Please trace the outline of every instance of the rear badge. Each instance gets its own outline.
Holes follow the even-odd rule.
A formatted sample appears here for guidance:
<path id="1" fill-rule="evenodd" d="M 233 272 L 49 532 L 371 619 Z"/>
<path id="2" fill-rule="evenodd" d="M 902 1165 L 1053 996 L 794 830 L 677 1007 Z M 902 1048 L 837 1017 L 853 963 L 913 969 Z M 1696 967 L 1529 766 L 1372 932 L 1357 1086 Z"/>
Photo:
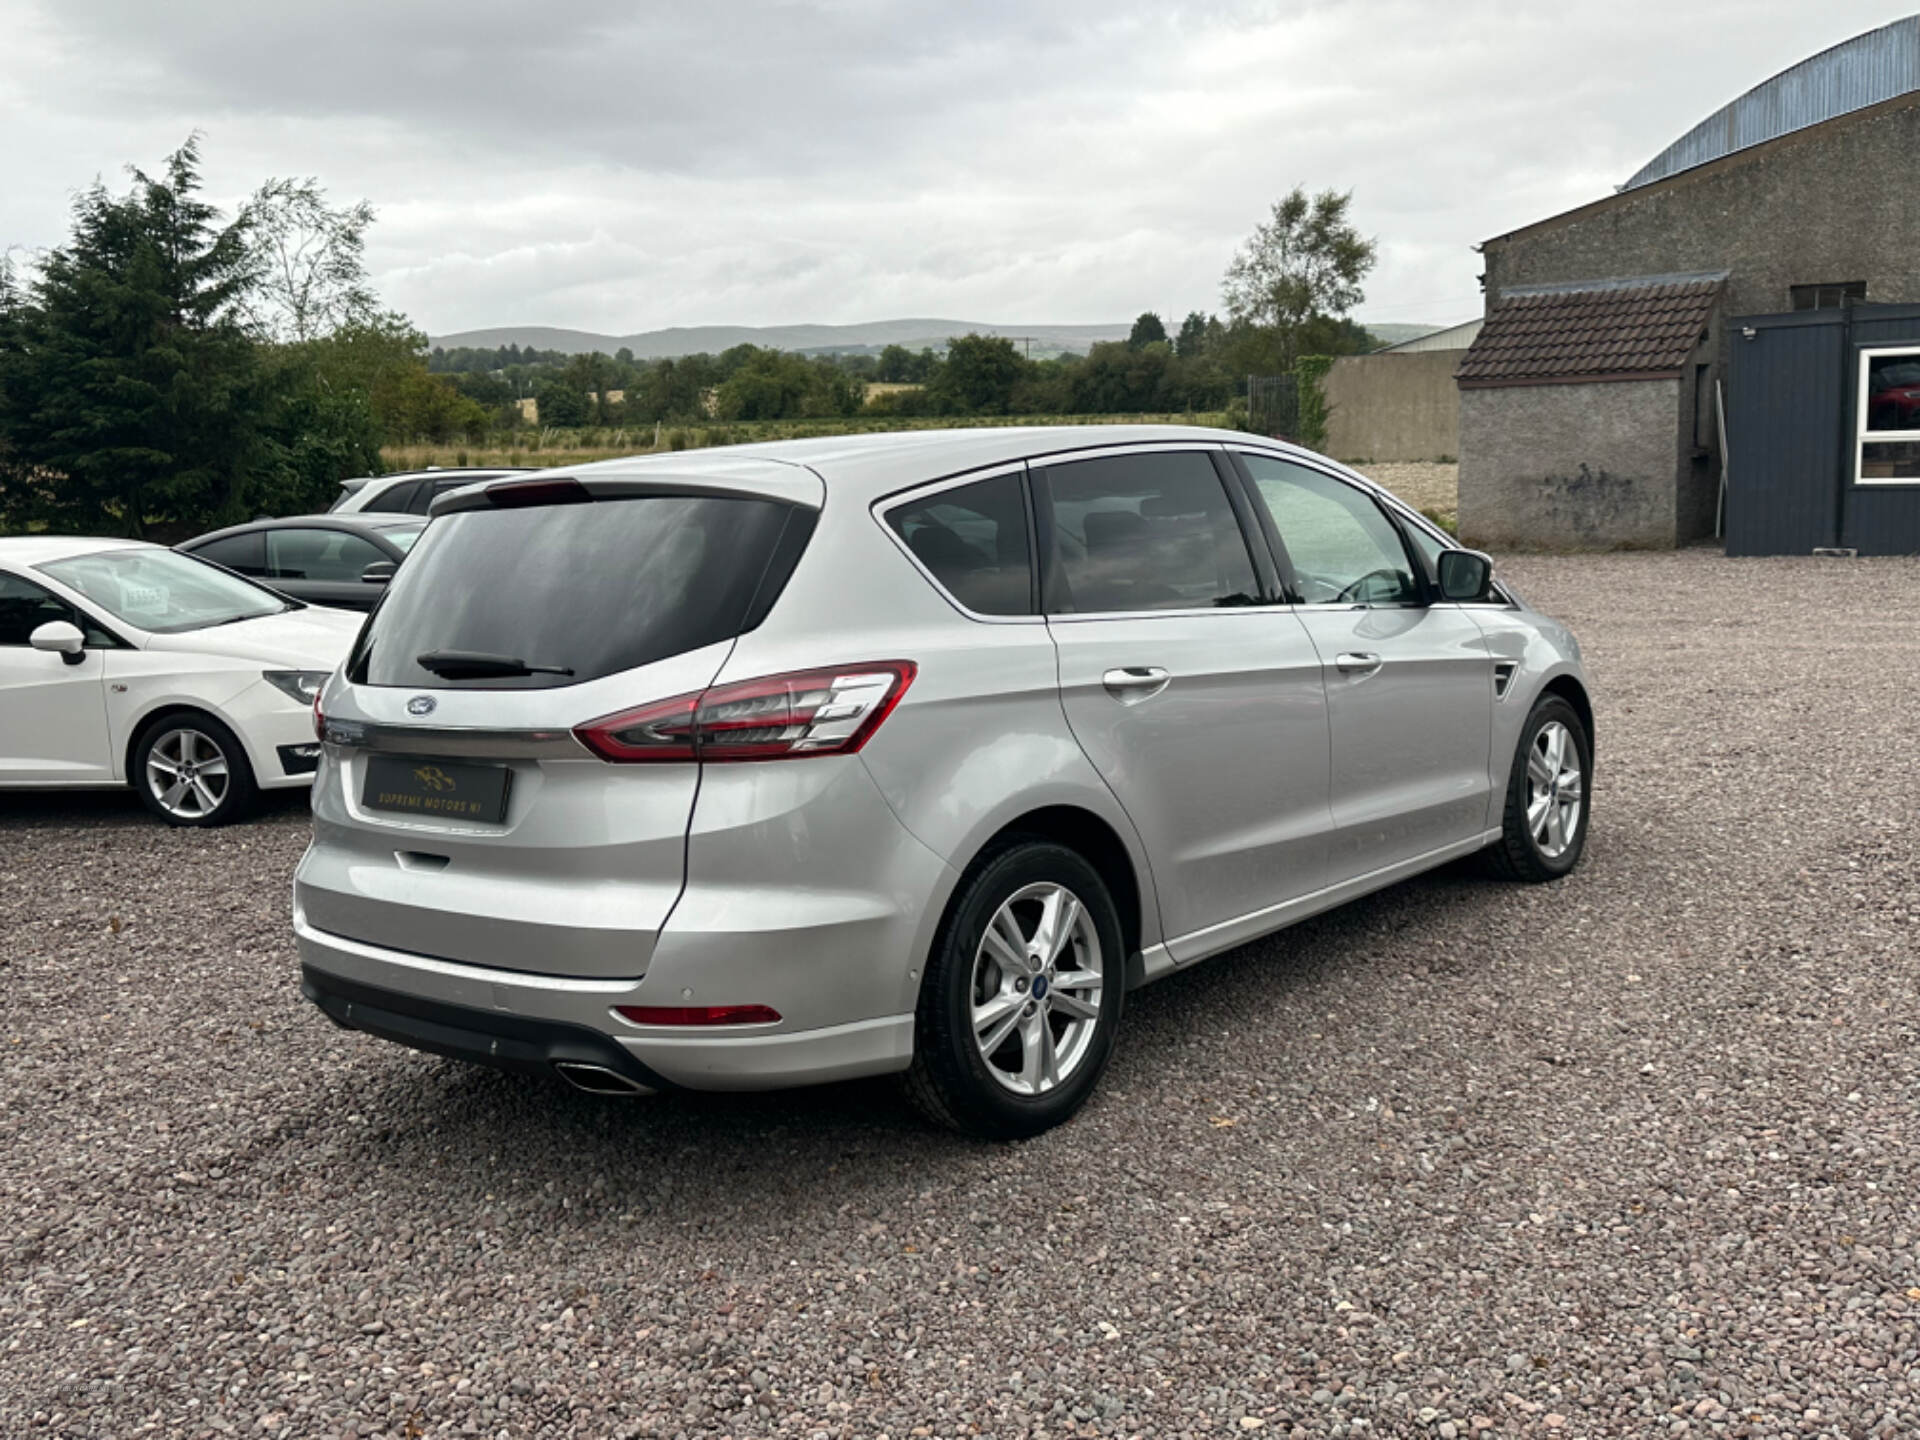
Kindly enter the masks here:
<path id="1" fill-rule="evenodd" d="M 436 709 L 437 701 L 432 695 L 417 695 L 408 701 L 406 707 L 408 714 L 415 716 L 424 716 L 430 714 Z"/>

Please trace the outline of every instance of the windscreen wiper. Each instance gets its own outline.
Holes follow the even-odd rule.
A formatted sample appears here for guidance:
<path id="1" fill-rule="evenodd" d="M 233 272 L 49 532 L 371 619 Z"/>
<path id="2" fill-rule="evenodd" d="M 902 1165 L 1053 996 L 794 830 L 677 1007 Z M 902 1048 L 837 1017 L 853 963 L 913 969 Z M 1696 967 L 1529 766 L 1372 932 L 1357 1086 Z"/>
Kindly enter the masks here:
<path id="1" fill-rule="evenodd" d="M 442 650 L 423 653 L 415 658 L 419 666 L 445 679 L 496 678 L 546 674 L 571 677 L 575 672 L 571 667 L 532 664 L 516 657 L 480 652 Z"/>

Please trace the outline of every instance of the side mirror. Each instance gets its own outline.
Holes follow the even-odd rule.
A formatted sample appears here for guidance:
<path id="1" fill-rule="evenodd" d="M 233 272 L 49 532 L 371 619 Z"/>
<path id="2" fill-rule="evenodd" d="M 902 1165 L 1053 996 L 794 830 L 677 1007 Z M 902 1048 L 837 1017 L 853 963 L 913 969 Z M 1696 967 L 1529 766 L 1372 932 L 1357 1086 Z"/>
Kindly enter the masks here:
<path id="1" fill-rule="evenodd" d="M 1493 560 L 1482 552 L 1460 549 L 1446 549 L 1439 554 L 1437 565 L 1440 591 L 1443 599 L 1453 602 L 1478 602 L 1488 598 L 1493 572 Z"/>
<path id="2" fill-rule="evenodd" d="M 67 665 L 78 665 L 85 660 L 85 638 L 83 632 L 71 622 L 58 620 L 45 623 L 31 632 L 28 643 L 36 650 L 60 654 Z"/>
<path id="3" fill-rule="evenodd" d="M 396 573 L 398 563 L 391 561 L 377 561 L 366 566 L 361 576 L 362 583 L 382 585 L 389 583 Z"/>

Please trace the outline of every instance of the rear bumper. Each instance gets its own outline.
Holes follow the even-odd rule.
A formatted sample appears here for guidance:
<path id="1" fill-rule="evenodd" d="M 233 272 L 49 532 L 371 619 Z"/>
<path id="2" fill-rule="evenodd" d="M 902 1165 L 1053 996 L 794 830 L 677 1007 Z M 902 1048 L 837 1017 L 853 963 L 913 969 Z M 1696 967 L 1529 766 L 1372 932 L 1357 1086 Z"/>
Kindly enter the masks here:
<path id="1" fill-rule="evenodd" d="M 801 1086 L 904 1070 L 912 1059 L 913 1016 L 909 1012 L 796 1031 L 772 1026 L 699 1033 L 632 1026 L 612 1013 L 615 1004 L 660 1004 L 657 985 L 643 993 L 643 981 L 548 976 L 444 961 L 353 941 L 318 930 L 296 909 L 294 934 L 302 970 L 302 991 L 337 1023 L 415 1048 L 509 1070 L 551 1073 L 555 1063 L 602 1064 L 647 1089 L 748 1090 Z"/>

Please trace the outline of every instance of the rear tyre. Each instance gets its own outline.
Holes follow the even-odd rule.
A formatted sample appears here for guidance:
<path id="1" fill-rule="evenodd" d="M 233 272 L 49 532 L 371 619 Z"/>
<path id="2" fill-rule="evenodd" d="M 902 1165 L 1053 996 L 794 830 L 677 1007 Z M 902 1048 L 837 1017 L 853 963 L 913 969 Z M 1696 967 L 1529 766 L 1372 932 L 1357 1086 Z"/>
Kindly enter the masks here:
<path id="1" fill-rule="evenodd" d="M 1101 877 L 1080 854 L 1048 840 L 1018 838 L 980 858 L 963 879 L 935 940 L 916 1014 L 914 1061 L 902 1081 L 909 1101 L 934 1122 L 983 1138 L 1014 1139 L 1036 1135 L 1070 1118 L 1092 1092 L 1111 1055 L 1124 1002 L 1125 958 L 1117 912 Z"/>
<path id="2" fill-rule="evenodd" d="M 1523 726 L 1511 769 L 1504 810 L 1501 839 L 1487 851 L 1490 868 L 1498 877 L 1534 883 L 1556 880 L 1572 870 L 1583 853 L 1590 813 L 1588 779 L 1592 770 L 1591 743 L 1578 712 L 1562 697 L 1550 693 L 1537 701 Z"/>
<path id="3" fill-rule="evenodd" d="M 230 823 L 250 813 L 257 803 L 258 789 L 244 748 L 228 726 L 198 711 L 166 715 L 149 725 L 133 749 L 130 781 L 149 810 L 171 826 L 202 828 Z"/>

